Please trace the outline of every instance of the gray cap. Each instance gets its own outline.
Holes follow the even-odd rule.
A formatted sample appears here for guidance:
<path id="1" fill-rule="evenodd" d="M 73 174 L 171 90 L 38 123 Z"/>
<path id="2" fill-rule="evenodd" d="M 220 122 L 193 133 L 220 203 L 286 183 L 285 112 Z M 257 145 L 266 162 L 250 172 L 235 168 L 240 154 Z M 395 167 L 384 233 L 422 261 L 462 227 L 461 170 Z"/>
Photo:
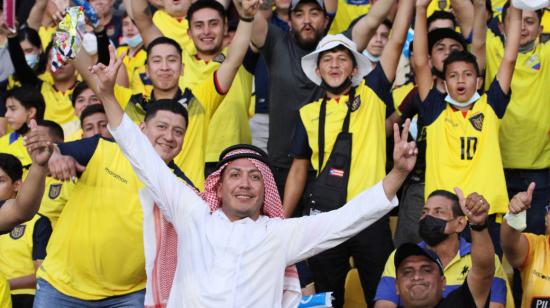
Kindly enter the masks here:
<path id="1" fill-rule="evenodd" d="M 325 10 L 324 4 L 324 0 L 292 0 L 290 8 L 290 11 L 294 11 L 298 6 L 300 3 L 305 2 L 312 2 L 316 3 L 320 6 L 322 10 Z"/>

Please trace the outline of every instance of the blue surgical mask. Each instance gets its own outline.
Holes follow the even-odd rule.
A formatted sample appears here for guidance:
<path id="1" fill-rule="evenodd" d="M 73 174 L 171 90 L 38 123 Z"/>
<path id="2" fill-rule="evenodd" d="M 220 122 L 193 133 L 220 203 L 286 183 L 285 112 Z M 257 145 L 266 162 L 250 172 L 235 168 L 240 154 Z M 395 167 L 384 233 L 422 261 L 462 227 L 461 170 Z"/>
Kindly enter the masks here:
<path id="1" fill-rule="evenodd" d="M 480 94 L 476 90 L 474 93 L 472 97 L 466 102 L 462 103 L 455 100 L 450 96 L 447 86 L 445 82 L 445 87 L 447 92 L 447 96 L 445 97 L 445 101 L 458 108 L 462 108 L 467 107 L 474 103 L 480 98 Z"/>
<path id="2" fill-rule="evenodd" d="M 380 62 L 380 56 L 375 56 L 370 53 L 366 48 L 363 52 L 363 56 L 364 54 L 370 61 L 375 63 Z"/>
<path id="3" fill-rule="evenodd" d="M 142 43 L 142 38 L 140 34 L 137 34 L 132 37 L 128 38 L 129 37 L 124 37 L 122 43 L 127 45 L 132 48 L 136 48 L 138 46 Z"/>
<path id="4" fill-rule="evenodd" d="M 40 60 L 38 55 L 34 54 L 26 54 L 25 57 L 25 59 L 29 67 L 31 67 L 33 70 L 38 65 L 39 61 Z"/>

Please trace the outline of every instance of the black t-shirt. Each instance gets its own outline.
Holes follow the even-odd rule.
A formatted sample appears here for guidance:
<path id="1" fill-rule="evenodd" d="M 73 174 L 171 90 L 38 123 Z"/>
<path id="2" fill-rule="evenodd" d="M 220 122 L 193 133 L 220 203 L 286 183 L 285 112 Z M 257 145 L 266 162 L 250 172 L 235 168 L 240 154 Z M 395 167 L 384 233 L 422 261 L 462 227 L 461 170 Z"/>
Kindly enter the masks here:
<path id="1" fill-rule="evenodd" d="M 467 283 L 467 279 L 466 278 L 462 286 L 449 293 L 447 297 L 443 299 L 437 304 L 436 308 L 446 308 L 444 307 L 453 308 L 477 308 L 475 301 L 471 293 Z M 487 296 L 485 307 L 489 306 L 489 296 Z"/>

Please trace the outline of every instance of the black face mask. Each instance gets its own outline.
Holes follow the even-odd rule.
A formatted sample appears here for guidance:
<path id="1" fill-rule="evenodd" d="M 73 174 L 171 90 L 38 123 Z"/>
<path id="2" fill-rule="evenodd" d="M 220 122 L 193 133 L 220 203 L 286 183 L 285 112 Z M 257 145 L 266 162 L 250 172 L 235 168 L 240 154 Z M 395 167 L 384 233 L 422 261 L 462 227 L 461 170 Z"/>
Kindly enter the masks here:
<path id="1" fill-rule="evenodd" d="M 352 84 L 351 78 L 347 78 L 340 86 L 334 87 L 331 86 L 324 82 L 326 81 L 322 80 L 320 87 L 333 94 L 338 95 L 342 94 L 343 92 L 349 88 Z"/>
<path id="2" fill-rule="evenodd" d="M 431 70 L 433 75 L 442 80 L 445 80 L 445 76 L 443 72 L 441 71 L 440 71 L 434 67 L 433 66 Z"/>
<path id="3" fill-rule="evenodd" d="M 435 246 L 443 241 L 448 238 L 449 234 L 445 234 L 445 228 L 448 222 L 445 220 L 428 215 L 427 214 L 424 218 L 419 221 L 419 234 L 423 241 L 424 241 L 430 246 Z"/>

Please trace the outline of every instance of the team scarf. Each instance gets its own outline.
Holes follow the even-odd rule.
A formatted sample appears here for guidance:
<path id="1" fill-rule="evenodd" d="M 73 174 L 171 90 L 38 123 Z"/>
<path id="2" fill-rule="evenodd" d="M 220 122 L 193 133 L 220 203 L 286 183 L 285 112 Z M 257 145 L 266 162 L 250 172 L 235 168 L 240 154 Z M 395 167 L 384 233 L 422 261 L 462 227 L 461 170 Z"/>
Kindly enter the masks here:
<path id="1" fill-rule="evenodd" d="M 166 307 L 175 274 L 177 263 L 177 234 L 173 225 L 163 217 L 158 207 L 154 205 L 152 214 L 155 236 L 155 257 L 151 273 L 148 273 L 147 292 L 151 292 L 145 298 L 145 308 L 162 308 Z M 282 203 L 271 171 L 267 165 L 261 161 L 253 158 L 248 158 L 262 174 L 265 188 L 264 203 L 261 209 L 261 214 L 273 218 L 284 218 Z M 284 274 L 283 296 L 281 306 L 284 308 L 297 306 L 301 299 L 301 288 L 296 267 L 293 265 L 286 268 Z M 222 207 L 222 201 L 217 195 L 217 189 L 221 183 L 223 170 L 232 161 L 228 161 L 206 179 L 205 184 L 205 191 L 199 195 L 208 203 L 211 214 Z M 226 154 L 224 159 L 235 155 L 257 154 L 257 152 L 247 149 L 237 149 Z M 146 219 L 146 213 L 143 218 Z"/>

